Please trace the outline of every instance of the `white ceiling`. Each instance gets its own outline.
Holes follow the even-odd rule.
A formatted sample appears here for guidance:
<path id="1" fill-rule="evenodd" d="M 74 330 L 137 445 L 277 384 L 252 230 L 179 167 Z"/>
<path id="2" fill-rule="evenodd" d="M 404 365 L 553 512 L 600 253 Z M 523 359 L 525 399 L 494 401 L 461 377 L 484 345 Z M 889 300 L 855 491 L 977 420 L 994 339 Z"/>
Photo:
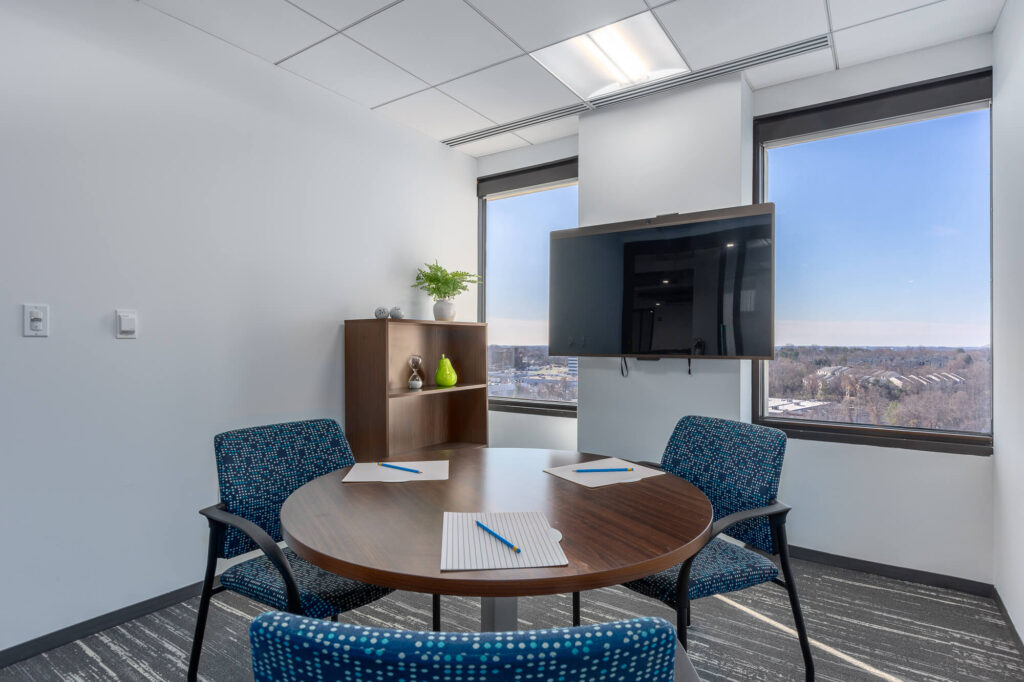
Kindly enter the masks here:
<path id="1" fill-rule="evenodd" d="M 693 71 L 825 34 L 831 37 L 832 47 L 747 69 L 746 78 L 755 89 L 992 31 L 1006 0 L 528 0 L 140 0 L 150 6 L 300 76 L 440 140 L 515 121 L 580 102 L 579 98 L 526 53 L 651 9 Z M 574 116 L 519 129 L 459 146 L 460 150 L 478 156 L 576 134 L 579 119 Z"/>

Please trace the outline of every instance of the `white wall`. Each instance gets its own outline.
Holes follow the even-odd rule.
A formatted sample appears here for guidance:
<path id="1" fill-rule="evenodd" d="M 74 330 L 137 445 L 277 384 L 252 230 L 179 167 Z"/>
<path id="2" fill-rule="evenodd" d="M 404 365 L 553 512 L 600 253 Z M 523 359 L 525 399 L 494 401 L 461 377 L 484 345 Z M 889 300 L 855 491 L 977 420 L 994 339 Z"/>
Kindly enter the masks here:
<path id="1" fill-rule="evenodd" d="M 741 148 L 749 125 L 749 88 L 739 75 L 731 75 L 581 116 L 579 140 L 580 184 L 580 225 L 587 225 L 724 207 L 749 202 L 749 165 L 743 158 L 751 153 Z M 618 358 L 581 358 L 579 388 L 579 445 L 583 451 L 640 459 L 659 458 L 677 419 L 685 414 L 698 413 L 733 419 L 741 418 L 742 371 L 740 361 L 695 360 L 691 376 L 684 360 L 631 361 L 629 378 L 621 377 Z"/>
<path id="2" fill-rule="evenodd" d="M 773 86 L 754 91 L 754 115 L 759 116 L 856 96 L 988 67 L 992 66 L 992 35 L 986 34 L 903 54 Z"/>
<path id="3" fill-rule="evenodd" d="M 497 411 L 489 411 L 489 443 L 491 447 L 547 448 L 577 451 L 577 420 L 573 418 L 526 414 Z"/>
<path id="4" fill-rule="evenodd" d="M 871 561 L 990 582 L 993 545 L 991 522 L 992 462 L 989 458 L 790 440 L 779 498 L 792 505 L 790 541 L 795 545 Z M 624 220 L 676 211 L 685 212 L 750 202 L 752 153 L 744 86 L 736 77 L 728 77 L 582 116 L 579 136 L 581 225 Z M 695 361 L 693 377 L 685 373 L 685 361 L 633 362 L 629 379 L 620 378 L 617 359 L 583 358 L 580 364 L 579 444 L 582 450 L 644 459 L 660 455 L 677 418 L 690 413 L 749 420 L 749 364 L 736 361 Z M 925 66 L 928 54 L 900 57 L 843 71 L 753 93 L 752 111 L 762 114 L 772 111 L 820 102 L 823 95 L 847 96 L 985 66 L 987 39 L 978 39 L 941 51 L 943 74 Z"/>
<path id="5" fill-rule="evenodd" d="M 994 66 L 993 147 L 993 235 L 994 313 L 993 317 L 995 454 L 994 463 L 995 584 L 1019 632 L 1024 630 L 1024 474 L 1024 385 L 1024 316 L 1020 303 L 1024 282 L 1020 261 L 1024 251 L 1024 230 L 1019 198 L 1024 182 L 1024 42 L 1024 2 L 1007 2 L 995 34 Z"/>
<path id="6" fill-rule="evenodd" d="M 484 156 L 478 158 L 478 176 L 481 177 L 520 169 L 573 157 L 578 155 L 578 137 L 573 135 L 544 143 L 522 147 Z"/>
<path id="7" fill-rule="evenodd" d="M 225 429 L 298 418 L 344 416 L 342 319 L 368 316 L 376 305 L 399 304 L 414 316 L 429 317 L 429 299 L 409 287 L 414 268 L 429 258 L 472 271 L 476 263 L 475 161 L 142 5 L 124 0 L 8 0 L 0 5 L 0 88 L 5 103 L 0 108 L 0 309 L 5 321 L 0 327 L 0 531 L 6 550 L 1 566 L 0 649 L 202 579 L 207 529 L 196 510 L 218 500 L 211 438 Z M 48 339 L 21 338 L 21 302 L 51 304 L 53 331 Z M 114 340 L 112 317 L 116 306 L 138 308 L 141 318 L 138 340 Z M 477 309 L 473 293 L 459 299 L 460 311 Z"/>

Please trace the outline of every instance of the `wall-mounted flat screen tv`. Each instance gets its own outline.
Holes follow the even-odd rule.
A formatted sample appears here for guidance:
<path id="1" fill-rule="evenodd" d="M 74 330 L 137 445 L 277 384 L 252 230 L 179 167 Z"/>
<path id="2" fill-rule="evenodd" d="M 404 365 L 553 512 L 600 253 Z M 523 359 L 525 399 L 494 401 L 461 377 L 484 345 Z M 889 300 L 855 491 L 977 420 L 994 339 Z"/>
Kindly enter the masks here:
<path id="1" fill-rule="evenodd" d="M 773 352 L 773 275 L 774 203 L 683 214 L 551 232 L 550 259 L 549 354 L 553 356 L 691 357 L 771 359 Z"/>

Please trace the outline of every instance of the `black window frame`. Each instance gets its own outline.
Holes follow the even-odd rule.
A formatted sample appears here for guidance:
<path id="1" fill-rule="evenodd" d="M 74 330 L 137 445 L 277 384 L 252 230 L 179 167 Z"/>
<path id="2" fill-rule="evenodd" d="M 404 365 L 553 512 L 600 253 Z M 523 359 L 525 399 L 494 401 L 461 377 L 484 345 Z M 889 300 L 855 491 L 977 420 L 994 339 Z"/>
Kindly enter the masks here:
<path id="1" fill-rule="evenodd" d="M 560 182 L 578 181 L 578 156 L 492 175 L 479 177 L 477 184 L 478 210 L 478 271 L 482 277 L 478 299 L 478 320 L 486 322 L 486 288 L 487 284 L 486 267 L 486 202 L 488 196 L 511 191 L 522 190 Z M 495 411 L 573 418 L 577 418 L 577 403 L 508 398 L 497 398 L 488 396 L 488 410 Z"/>
<path id="2" fill-rule="evenodd" d="M 807 135 L 812 135 L 972 104 L 987 103 L 991 108 L 992 92 L 992 70 L 987 68 L 812 106 L 756 117 L 753 122 L 753 195 L 755 203 L 763 201 L 765 145 L 775 141 Z M 993 435 L 989 434 L 868 425 L 853 425 L 767 416 L 767 366 L 764 361 L 753 361 L 751 376 L 751 414 L 753 423 L 777 428 L 796 439 L 984 456 L 992 455 Z M 990 307 L 992 295 L 990 283 Z"/>

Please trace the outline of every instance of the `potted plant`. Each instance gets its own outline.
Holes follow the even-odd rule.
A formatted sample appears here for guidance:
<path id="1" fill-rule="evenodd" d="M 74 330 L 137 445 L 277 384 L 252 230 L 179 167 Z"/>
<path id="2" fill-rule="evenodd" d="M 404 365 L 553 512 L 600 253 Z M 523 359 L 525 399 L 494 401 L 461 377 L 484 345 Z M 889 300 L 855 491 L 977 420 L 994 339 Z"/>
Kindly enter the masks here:
<path id="1" fill-rule="evenodd" d="M 448 271 L 436 262 L 432 264 L 426 264 L 426 270 L 419 268 L 413 286 L 427 292 L 435 301 L 433 309 L 435 319 L 441 321 L 450 321 L 455 319 L 455 310 L 452 298 L 460 293 L 468 290 L 470 284 L 481 284 L 481 278 L 477 275 L 464 271 Z"/>

